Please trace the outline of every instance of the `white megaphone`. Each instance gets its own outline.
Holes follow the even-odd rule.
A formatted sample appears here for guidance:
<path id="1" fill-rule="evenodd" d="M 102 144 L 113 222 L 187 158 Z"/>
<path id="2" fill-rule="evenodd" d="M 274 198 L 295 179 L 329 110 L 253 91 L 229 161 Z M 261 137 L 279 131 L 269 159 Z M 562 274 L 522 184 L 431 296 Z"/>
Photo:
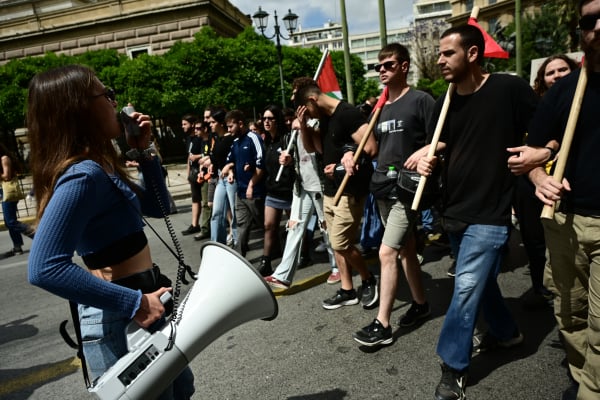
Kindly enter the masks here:
<path id="1" fill-rule="evenodd" d="M 181 317 L 177 323 L 168 323 L 161 330 L 151 333 L 132 322 L 127 329 L 127 335 L 129 352 L 120 359 L 95 382 L 88 390 L 102 400 L 127 399 L 151 399 L 156 397 L 173 381 L 195 356 L 220 336 L 239 325 L 255 319 L 272 320 L 278 315 L 278 305 L 272 291 L 262 277 L 248 261 L 226 246 L 215 242 L 206 242 L 201 248 L 201 262 L 197 276 L 197 280 L 180 305 Z M 169 343 L 169 338 L 174 335 L 174 342 Z"/>

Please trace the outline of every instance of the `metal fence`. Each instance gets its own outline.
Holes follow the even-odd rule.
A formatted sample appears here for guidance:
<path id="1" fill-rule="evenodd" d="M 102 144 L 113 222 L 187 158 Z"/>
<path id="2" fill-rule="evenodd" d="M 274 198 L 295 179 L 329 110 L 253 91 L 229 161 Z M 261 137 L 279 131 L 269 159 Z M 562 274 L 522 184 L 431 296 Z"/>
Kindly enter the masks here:
<path id="1" fill-rule="evenodd" d="M 18 202 L 17 211 L 17 218 L 30 217 L 34 217 L 36 213 L 36 201 L 32 191 L 32 186 L 31 177 L 28 175 L 22 175 L 18 177 L 19 179 L 19 183 L 23 191 L 26 196 L 26 198 Z M 4 216 L 2 211 L 0 208 L 0 214 L 2 223 L 4 220 Z"/>

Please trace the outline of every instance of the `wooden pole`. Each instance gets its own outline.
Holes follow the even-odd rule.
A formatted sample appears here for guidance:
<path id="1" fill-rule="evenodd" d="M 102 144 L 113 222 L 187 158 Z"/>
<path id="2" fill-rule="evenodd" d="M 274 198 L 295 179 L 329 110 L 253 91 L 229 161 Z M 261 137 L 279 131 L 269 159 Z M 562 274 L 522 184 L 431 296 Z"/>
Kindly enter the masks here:
<path id="1" fill-rule="evenodd" d="M 378 119 L 381 111 L 382 107 L 377 107 L 374 111 L 371 119 L 368 125 L 367 130 L 363 136 L 355 153 L 353 159 L 356 164 L 359 158 L 368 139 L 371 134 Z M 348 182 L 350 175 L 346 172 L 342 181 L 335 195 L 334 200 L 334 205 L 337 206 L 340 198 Z M 369 184 L 366 181 L 365 184 Z"/>
<path id="2" fill-rule="evenodd" d="M 565 130 L 559 151 L 559 156 L 556 165 L 554 173 L 552 176 L 556 182 L 561 183 L 563 178 L 566 165 L 575 129 L 580 111 L 583 98 L 587 82 L 587 74 L 586 63 L 585 61 L 581 68 L 573 100 L 571 106 Z M 541 219 L 554 219 L 555 205 L 544 205 L 541 215 Z"/>
<path id="3" fill-rule="evenodd" d="M 447 91 L 444 100 L 431 143 L 428 152 L 427 157 L 430 158 L 434 156 L 445 121 L 449 107 L 452 94 L 455 89 L 455 83 L 450 83 Z M 418 209 L 427 180 L 427 176 L 421 176 L 419 182 L 411 207 L 411 209 L 416 211 Z"/>

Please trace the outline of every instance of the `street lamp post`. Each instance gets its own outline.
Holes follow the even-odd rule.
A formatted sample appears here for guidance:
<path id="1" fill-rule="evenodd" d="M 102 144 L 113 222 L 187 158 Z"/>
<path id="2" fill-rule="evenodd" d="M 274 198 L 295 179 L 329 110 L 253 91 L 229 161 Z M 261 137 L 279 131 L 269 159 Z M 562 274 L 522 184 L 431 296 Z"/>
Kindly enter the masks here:
<path id="1" fill-rule="evenodd" d="M 264 34 L 267 27 L 269 14 L 266 12 L 259 6 L 258 11 L 253 16 L 255 23 L 263 36 L 269 39 L 276 38 L 276 46 L 277 52 L 280 81 L 282 101 L 282 107 L 286 107 L 285 93 L 282 63 L 282 55 L 280 39 L 288 40 L 296 29 L 297 25 L 298 16 L 288 9 L 288 13 L 283 17 L 284 25 L 290 36 L 286 38 L 280 31 L 280 27 L 278 20 L 277 12 L 274 11 L 275 26 L 274 27 L 274 35 L 270 37 Z"/>

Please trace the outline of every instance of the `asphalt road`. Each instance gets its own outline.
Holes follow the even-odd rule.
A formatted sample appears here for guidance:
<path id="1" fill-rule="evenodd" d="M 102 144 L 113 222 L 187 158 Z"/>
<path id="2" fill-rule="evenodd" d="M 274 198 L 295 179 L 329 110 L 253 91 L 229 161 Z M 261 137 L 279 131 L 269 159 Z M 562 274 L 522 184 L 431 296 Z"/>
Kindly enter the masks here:
<path id="1" fill-rule="evenodd" d="M 297 272 L 297 282 L 302 283 L 289 295 L 278 296 L 279 316 L 273 321 L 251 321 L 224 334 L 195 358 L 190 365 L 196 377 L 196 399 L 276 399 L 299 400 L 386 399 L 431 399 L 440 377 L 439 361 L 435 353 L 437 339 L 451 295 L 453 280 L 445 274 L 451 262 L 444 249 L 432 246 L 426 248 L 423 269 L 425 285 L 433 316 L 415 329 L 395 328 L 393 345 L 376 349 L 360 347 L 351 337 L 351 333 L 372 321 L 377 310 L 363 310 L 360 305 L 329 311 L 321 307 L 320 302 L 338 288 L 322 282 L 328 271 L 323 254 L 314 255 L 316 263 Z M 0 305 L 0 396 L 1 400 L 56 399 L 70 400 L 92 398 L 86 391 L 74 352 L 62 340 L 58 332 L 58 324 L 69 317 L 68 302 L 28 284 L 26 268 L 27 253 L 0 261 Z M 518 245 L 518 231 L 511 241 L 511 252 L 499 279 L 505 297 L 526 338 L 521 347 L 475 356 L 472 363 L 467 392 L 468 399 L 558 399 L 569 383 L 564 365 L 564 353 L 560 345 L 551 309 L 524 311 L 521 300 L 530 284 L 523 248 Z M 183 237 L 178 233 L 189 225 L 189 206 L 186 200 L 180 200 L 180 213 L 171 217 L 187 263 L 195 268 L 200 264 L 199 244 L 190 237 Z M 148 229 L 154 259 L 168 275 L 175 276 L 176 263 L 171 254 Z M 410 302 L 406 280 L 402 277 L 393 314 L 394 322 L 408 309 Z M 256 264 L 261 253 L 262 243 L 259 231 L 254 234 L 248 259 Z M 223 301 L 234 302 L 238 295 L 223 287 L 218 291 Z M 168 238 L 167 230 L 162 220 L 150 220 L 162 237 Z M 0 232 L 0 250 L 11 248 L 7 232 Z M 378 274 L 378 267 L 375 259 L 369 259 L 369 266 Z M 355 285 L 361 284 L 355 276 Z"/>

